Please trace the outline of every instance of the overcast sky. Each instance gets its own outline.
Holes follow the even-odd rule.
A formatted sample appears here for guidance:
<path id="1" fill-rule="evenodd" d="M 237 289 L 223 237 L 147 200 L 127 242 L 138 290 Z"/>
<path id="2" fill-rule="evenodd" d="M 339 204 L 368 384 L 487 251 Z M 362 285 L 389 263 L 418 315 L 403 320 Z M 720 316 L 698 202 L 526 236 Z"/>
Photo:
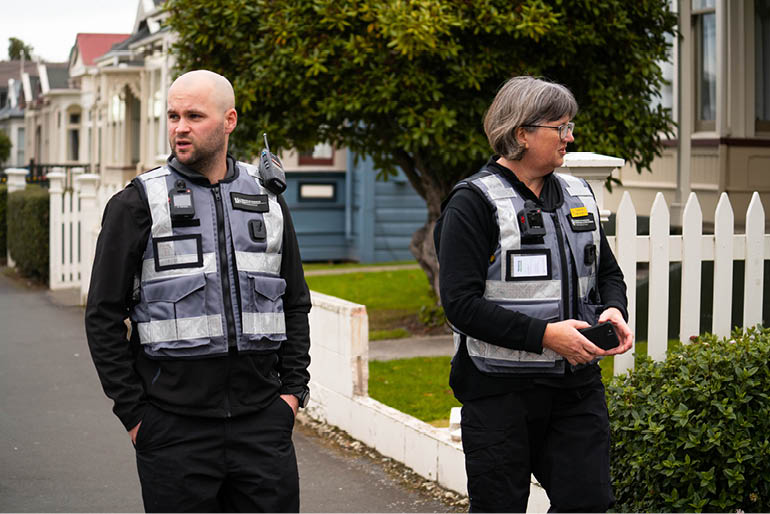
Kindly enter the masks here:
<path id="1" fill-rule="evenodd" d="M 8 37 L 17 37 L 33 47 L 33 54 L 41 56 L 45 61 L 63 62 L 68 60 L 70 52 L 78 32 L 105 33 L 131 33 L 140 0 L 0 0 L 11 5 L 5 5 L 0 16 L 0 60 L 7 60 Z"/>

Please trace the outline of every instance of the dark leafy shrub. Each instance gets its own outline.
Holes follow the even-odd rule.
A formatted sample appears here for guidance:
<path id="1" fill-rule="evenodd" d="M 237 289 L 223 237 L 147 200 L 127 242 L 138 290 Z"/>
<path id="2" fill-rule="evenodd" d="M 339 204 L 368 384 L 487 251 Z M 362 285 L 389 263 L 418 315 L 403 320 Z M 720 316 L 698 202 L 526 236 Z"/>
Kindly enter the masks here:
<path id="1" fill-rule="evenodd" d="M 49 272 L 49 196 L 48 191 L 37 186 L 28 186 L 25 190 L 13 192 L 8 195 L 8 208 L 7 213 L 8 223 L 7 242 L 10 255 L 19 271 L 22 275 L 47 283 Z"/>
<path id="2" fill-rule="evenodd" d="M 770 511 L 770 330 L 758 326 L 745 332 L 735 331 L 730 338 L 720 339 L 708 334 L 694 340 L 692 344 L 671 350 L 664 362 L 653 362 L 644 356 L 632 374 L 614 378 L 607 387 L 612 435 L 611 467 L 618 512 L 683 512 Z"/>

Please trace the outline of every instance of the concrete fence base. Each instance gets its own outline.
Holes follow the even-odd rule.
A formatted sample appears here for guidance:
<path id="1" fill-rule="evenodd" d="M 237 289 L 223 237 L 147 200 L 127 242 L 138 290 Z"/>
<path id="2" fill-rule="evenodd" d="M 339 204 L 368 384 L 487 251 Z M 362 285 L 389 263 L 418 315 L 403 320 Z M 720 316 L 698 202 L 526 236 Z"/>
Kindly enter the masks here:
<path id="1" fill-rule="evenodd" d="M 368 397 L 368 320 L 365 307 L 320 293 L 311 292 L 313 307 L 310 314 L 311 358 L 311 401 L 305 413 L 312 418 L 335 426 L 384 455 L 405 464 L 421 476 L 435 481 L 442 486 L 462 494 L 467 494 L 464 456 L 461 443 L 452 441 L 448 429 L 437 428 Z M 542 488 L 533 481 L 527 512 L 545 512 L 550 504 Z"/>

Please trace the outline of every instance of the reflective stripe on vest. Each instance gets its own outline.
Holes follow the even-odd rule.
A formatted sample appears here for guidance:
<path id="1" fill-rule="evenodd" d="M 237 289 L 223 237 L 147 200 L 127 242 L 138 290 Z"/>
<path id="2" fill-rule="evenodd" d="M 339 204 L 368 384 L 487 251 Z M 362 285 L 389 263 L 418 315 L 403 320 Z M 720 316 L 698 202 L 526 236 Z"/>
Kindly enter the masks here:
<path id="1" fill-rule="evenodd" d="M 570 270 L 560 270 L 559 249 L 552 218 L 544 212 L 544 221 L 551 229 L 541 245 L 522 244 L 517 214 L 525 204 L 508 180 L 486 169 L 460 183 L 456 188 L 468 184 L 481 192 L 494 211 L 499 230 L 499 239 L 494 258 L 488 268 L 484 296 L 488 300 L 510 310 L 514 310 L 548 321 L 557 321 L 566 308 L 563 304 L 562 277 L 566 272 L 569 277 Z M 564 357 L 545 347 L 542 354 L 510 349 L 485 342 L 463 333 L 468 353 L 478 370 L 491 373 L 521 373 L 562 374 L 564 369 Z M 570 251 L 578 273 L 579 304 L 586 298 L 596 279 L 595 266 L 588 268 L 584 265 L 582 253 L 576 257 L 577 248 L 582 252 L 586 242 L 593 241 L 596 246 L 598 263 L 599 239 L 600 235 L 598 209 L 590 190 L 582 180 L 571 176 L 555 175 L 564 193 L 564 203 L 557 213 L 559 219 L 566 222 L 571 208 L 582 206 L 595 216 L 596 231 L 576 233 L 560 222 L 569 244 L 565 245 L 565 251 Z M 509 275 L 508 252 L 535 248 L 550 252 L 553 278 L 540 280 L 505 280 Z M 457 349 L 461 336 L 456 332 L 455 344 Z"/>
<path id="2" fill-rule="evenodd" d="M 138 323 L 137 326 L 141 343 L 145 344 L 170 341 L 202 339 L 212 337 L 223 336 L 221 315 L 204 316 Z"/>

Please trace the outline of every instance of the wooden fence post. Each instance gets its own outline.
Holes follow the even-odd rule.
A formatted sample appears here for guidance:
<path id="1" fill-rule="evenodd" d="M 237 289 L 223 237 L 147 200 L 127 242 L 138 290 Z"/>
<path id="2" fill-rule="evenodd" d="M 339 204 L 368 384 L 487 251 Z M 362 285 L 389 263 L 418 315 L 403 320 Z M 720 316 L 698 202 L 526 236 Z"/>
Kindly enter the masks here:
<path id="1" fill-rule="evenodd" d="M 75 177 L 80 193 L 80 224 L 81 230 L 80 253 L 80 294 L 81 304 L 85 304 L 87 297 L 96 243 L 98 235 L 101 216 L 97 206 L 97 187 L 100 177 L 95 174 L 83 174 Z"/>
<path id="2" fill-rule="evenodd" d="M 65 173 L 59 168 L 55 168 L 52 172 L 47 175 L 49 180 L 49 288 L 53 290 L 64 287 L 62 275 L 63 251 L 62 219 L 63 203 L 64 182 L 66 177 Z"/>
<path id="3" fill-rule="evenodd" d="M 627 288 L 628 310 L 628 325 L 635 334 L 636 314 L 636 299 L 637 237 L 637 215 L 630 194 L 626 191 L 623 195 L 617 211 L 616 222 L 616 257 L 623 274 Z M 629 351 L 614 357 L 614 374 L 620 374 L 633 369 L 635 347 Z"/>
<path id="4" fill-rule="evenodd" d="M 720 197 L 715 213 L 714 254 L 713 308 L 712 306 L 713 318 L 712 332 L 719 337 L 726 337 L 730 335 L 731 329 L 733 266 L 734 250 L 733 252 L 734 216 L 733 211 L 727 194 L 723 192 Z"/>
<path id="5" fill-rule="evenodd" d="M 682 213 L 682 275 L 680 321 L 680 327 L 679 338 L 684 343 L 689 343 L 690 336 L 697 336 L 700 332 L 700 316 L 702 245 L 702 212 L 696 194 L 691 192 Z"/>
<path id="6" fill-rule="evenodd" d="M 747 211 L 745 229 L 746 247 L 744 293 L 743 326 L 748 328 L 762 322 L 764 255 L 764 245 L 765 213 L 758 193 L 754 192 Z"/>
<path id="7" fill-rule="evenodd" d="M 589 184 L 592 189 L 597 202 L 602 222 L 607 222 L 610 212 L 603 209 L 604 204 L 603 200 L 605 180 L 611 175 L 613 170 L 622 167 L 625 163 L 624 159 L 590 152 L 570 152 L 565 155 L 563 166 L 556 171 L 566 171 L 577 177 L 585 179 Z"/>
<path id="8" fill-rule="evenodd" d="M 670 216 L 663 194 L 658 192 L 652 206 L 650 215 L 649 258 L 649 277 L 648 288 L 649 292 L 648 341 L 648 355 L 655 360 L 664 360 L 667 348 L 668 335 L 669 281 L 670 235 Z"/>

